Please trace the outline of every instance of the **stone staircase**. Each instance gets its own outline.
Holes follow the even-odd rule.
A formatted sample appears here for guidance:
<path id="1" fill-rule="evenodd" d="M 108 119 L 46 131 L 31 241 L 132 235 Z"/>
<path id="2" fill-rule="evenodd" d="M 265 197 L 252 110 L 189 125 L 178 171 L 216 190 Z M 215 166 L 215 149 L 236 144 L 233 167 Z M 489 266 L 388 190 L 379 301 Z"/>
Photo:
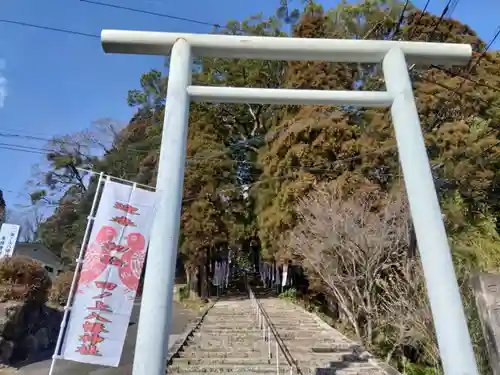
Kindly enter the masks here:
<path id="1" fill-rule="evenodd" d="M 290 374 L 290 367 L 281 349 L 276 353 L 276 339 L 271 334 L 271 345 L 262 339 L 263 335 L 258 325 L 255 308 L 250 299 L 246 287 L 248 280 L 256 297 L 270 320 L 288 354 L 295 362 L 294 375 L 400 375 L 397 371 L 377 361 L 357 345 L 317 317 L 291 302 L 272 296 L 268 289 L 262 287 L 256 275 L 248 275 L 248 279 L 233 280 L 230 286 L 231 292 L 220 300 L 207 312 L 202 321 L 170 362 L 167 369 L 167 374 L 186 374 L 217 373 L 222 374 L 237 373 L 241 375 L 276 374 Z M 270 359 L 268 352 L 270 346 L 272 354 Z"/>
<path id="2" fill-rule="evenodd" d="M 173 358 L 167 369 L 167 374 L 236 373 L 243 375 L 252 375 L 277 373 L 277 367 L 274 361 L 270 363 L 268 359 L 268 352 L 267 345 L 263 342 L 260 329 L 258 329 L 254 311 L 247 296 L 234 300 L 222 300 L 215 303 L 205 316 L 200 326 L 192 335 L 179 353 L 177 358 Z M 278 367 L 279 373 L 285 373 L 290 370 L 288 366 Z M 283 365 L 287 364 L 283 360 Z"/>
<path id="3" fill-rule="evenodd" d="M 262 298 L 260 301 L 287 349 L 296 362 L 299 374 L 330 375 L 388 375 L 399 374 L 396 370 L 386 367 L 372 358 L 369 353 L 363 352 L 360 347 L 314 315 L 288 301 L 277 298 Z"/>

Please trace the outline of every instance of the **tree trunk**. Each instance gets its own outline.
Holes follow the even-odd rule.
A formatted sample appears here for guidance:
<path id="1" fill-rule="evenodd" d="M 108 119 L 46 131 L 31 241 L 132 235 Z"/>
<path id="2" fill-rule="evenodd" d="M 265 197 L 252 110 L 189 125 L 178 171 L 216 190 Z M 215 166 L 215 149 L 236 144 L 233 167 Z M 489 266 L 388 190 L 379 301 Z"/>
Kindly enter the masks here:
<path id="1" fill-rule="evenodd" d="M 194 299 L 197 297 L 198 293 L 198 285 L 197 268 L 192 266 L 185 266 L 186 276 L 187 283 L 189 291 L 189 297 L 190 299 Z"/>
<path id="2" fill-rule="evenodd" d="M 199 276 L 200 280 L 200 296 L 203 300 L 208 298 L 208 278 L 207 265 L 205 261 L 203 264 L 199 266 L 200 272 Z"/>

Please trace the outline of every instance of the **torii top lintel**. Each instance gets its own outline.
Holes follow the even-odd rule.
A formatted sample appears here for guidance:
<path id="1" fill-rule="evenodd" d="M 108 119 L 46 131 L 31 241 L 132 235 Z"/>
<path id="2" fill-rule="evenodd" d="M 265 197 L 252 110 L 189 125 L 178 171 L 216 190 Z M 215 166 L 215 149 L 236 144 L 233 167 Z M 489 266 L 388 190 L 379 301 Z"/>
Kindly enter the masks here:
<path id="1" fill-rule="evenodd" d="M 318 60 L 336 62 L 348 62 L 377 63 L 382 61 L 387 52 L 393 48 L 400 48 L 404 53 L 408 63 L 455 65 L 465 65 L 470 61 L 472 54 L 471 45 L 465 44 L 370 40 L 292 38 L 248 36 L 235 36 L 208 34 L 198 34 L 117 30 L 102 30 L 101 35 L 101 40 L 104 51 L 108 53 L 159 55 L 168 55 L 174 43 L 179 39 L 184 39 L 191 45 L 194 55 L 211 57 L 232 58 L 243 58 L 269 60 Z"/>

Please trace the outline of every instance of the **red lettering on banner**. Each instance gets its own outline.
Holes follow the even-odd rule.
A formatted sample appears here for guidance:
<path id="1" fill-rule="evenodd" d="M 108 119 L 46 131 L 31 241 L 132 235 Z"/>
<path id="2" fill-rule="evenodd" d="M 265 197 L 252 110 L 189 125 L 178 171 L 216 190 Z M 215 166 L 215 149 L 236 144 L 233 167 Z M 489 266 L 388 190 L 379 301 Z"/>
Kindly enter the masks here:
<path id="1" fill-rule="evenodd" d="M 97 346 L 96 345 L 88 344 L 90 345 L 83 344 L 77 348 L 76 351 L 77 352 L 82 355 L 101 356 L 103 356 L 102 355 L 97 348 Z"/>
<path id="2" fill-rule="evenodd" d="M 93 297 L 91 298 L 96 299 L 102 299 L 110 296 L 113 294 L 110 292 L 104 292 L 100 294 Z"/>
<path id="3" fill-rule="evenodd" d="M 97 288 L 101 290 L 102 293 L 96 296 L 92 297 L 94 299 L 102 299 L 111 296 L 112 294 L 110 291 L 114 290 L 117 286 L 117 284 L 109 282 L 100 281 L 96 281 L 95 284 Z"/>
<path id="4" fill-rule="evenodd" d="M 97 313 L 96 312 L 92 312 L 92 313 L 88 315 L 85 319 L 88 320 L 94 319 L 100 322 L 104 322 L 107 323 L 111 322 L 111 321 L 103 317 Z"/>
<path id="5" fill-rule="evenodd" d="M 109 332 L 105 329 L 105 325 L 102 323 L 97 323 L 93 322 L 85 321 L 83 325 L 84 333 L 88 333 L 96 335 L 98 335 L 102 333 L 106 333 Z"/>
<path id="6" fill-rule="evenodd" d="M 97 345 L 105 341 L 105 338 L 101 336 L 101 333 L 107 333 L 106 327 L 104 323 L 111 323 L 112 321 L 104 317 L 100 314 L 96 312 L 91 313 L 85 317 L 85 321 L 83 325 L 84 334 L 80 336 L 81 345 L 75 351 L 82 355 L 97 356 L 102 356 Z M 109 313 L 113 312 L 110 306 L 101 301 L 95 301 L 95 307 L 87 307 L 88 310 L 96 310 L 100 312 Z M 96 281 L 95 284 L 101 291 L 108 290 L 114 290 L 117 286 L 117 284 L 105 281 Z M 105 291 L 96 297 L 105 296 L 109 296 L 113 293 Z"/>
<path id="7" fill-rule="evenodd" d="M 117 209 L 126 212 L 130 214 L 137 214 L 138 208 L 132 206 L 128 204 L 125 204 L 118 202 L 117 201 L 113 207 Z"/>
<path id="8" fill-rule="evenodd" d="M 81 345 L 75 351 L 82 355 L 102 356 L 97 347 L 97 344 L 101 343 L 106 339 L 99 335 L 102 333 L 106 333 L 105 325 L 101 323 L 94 323 L 86 321 L 83 325 L 84 334 L 80 336 Z"/>
<path id="9" fill-rule="evenodd" d="M 112 218 L 111 221 L 121 225 L 126 226 L 136 227 L 136 224 L 131 220 L 125 216 L 116 216 Z"/>
<path id="10" fill-rule="evenodd" d="M 95 305 L 94 307 L 90 307 L 86 308 L 89 310 L 93 310 L 101 312 L 107 312 L 112 313 L 112 310 L 109 305 L 108 305 L 101 301 L 95 301 Z"/>
<path id="11" fill-rule="evenodd" d="M 98 335 L 92 334 L 85 334 L 81 336 L 80 337 L 80 338 L 83 344 L 86 344 L 90 346 L 95 346 L 105 340 L 104 338 Z"/>
<path id="12" fill-rule="evenodd" d="M 107 318 L 106 313 L 113 313 L 113 306 L 104 302 L 107 297 L 111 297 L 119 284 L 107 281 L 96 281 L 106 274 L 107 267 L 111 266 L 118 267 L 118 275 L 120 279 L 127 288 L 126 293 L 130 290 L 136 291 L 146 252 L 146 242 L 144 236 L 140 233 L 132 233 L 127 236 L 125 245 L 121 245 L 117 239 L 119 231 L 115 224 L 125 227 L 137 227 L 137 223 L 126 216 L 131 215 L 139 215 L 139 209 L 129 204 L 114 202 L 114 208 L 123 212 L 122 216 L 118 215 L 109 219 L 116 226 L 101 226 L 94 241 L 88 246 L 81 272 L 79 290 L 81 285 L 93 282 L 97 289 L 89 288 L 87 293 L 93 291 L 95 295 L 91 297 L 95 305 L 86 307 L 89 312 L 84 318 L 83 329 L 79 337 L 79 346 L 75 349 L 78 354 L 89 356 L 102 356 L 99 345 L 106 341 L 107 325 L 113 321 Z"/>

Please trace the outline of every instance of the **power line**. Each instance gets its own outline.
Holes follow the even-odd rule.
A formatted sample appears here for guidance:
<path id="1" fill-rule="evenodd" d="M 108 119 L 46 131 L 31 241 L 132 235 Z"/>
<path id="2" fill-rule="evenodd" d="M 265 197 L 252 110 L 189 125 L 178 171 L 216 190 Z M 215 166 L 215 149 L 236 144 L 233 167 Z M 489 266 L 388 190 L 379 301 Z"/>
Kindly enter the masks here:
<path id="1" fill-rule="evenodd" d="M 106 7 L 112 8 L 139 13 L 165 18 L 177 20 L 196 24 L 208 26 L 212 26 L 216 28 L 222 27 L 218 24 L 202 21 L 184 17 L 175 16 L 167 14 L 155 12 L 134 8 L 126 7 L 124 6 L 107 3 L 97 1 L 85 0 L 79 0 L 80 2 Z"/>
<path id="2" fill-rule="evenodd" d="M 50 27 L 9 20 L 0 20 L 2 22 L 41 29 L 95 38 L 100 38 L 100 36 L 92 34 L 79 32 L 71 30 Z M 102 3 L 88 0 L 80 0 L 80 1 L 103 6 L 110 6 L 116 8 L 123 8 L 130 11 L 147 12 L 138 9 L 122 7 L 111 4 Z M 458 0 L 452 4 L 452 0 L 450 0 L 443 11 L 440 19 L 435 26 L 433 31 L 435 31 L 444 17 L 451 7 L 456 7 Z M 419 74 L 421 78 L 430 82 L 438 85 L 454 93 L 454 95 L 458 93 L 458 91 L 445 85 L 427 78 L 420 74 Z M 473 66 L 476 66 L 487 51 L 491 46 L 500 33 L 500 26 L 495 36 L 483 53 Z M 478 85 L 486 87 L 490 89 L 498 91 L 499 90 L 491 86 L 474 81 L 467 77 L 459 76 L 462 78 L 470 81 Z M 213 26 L 217 27 L 219 25 L 185 18 L 179 18 L 179 19 L 192 22 Z M 154 12 L 149 12 L 148 14 L 170 18 L 175 17 L 173 16 L 162 14 L 157 14 Z M 50 141 L 50 140 L 39 137 L 29 136 L 23 136 L 26 138 Z M 474 99 L 482 101 L 493 107 L 500 107 L 492 105 L 489 103 L 478 97 L 472 96 Z M 150 152 L 147 150 L 142 150 L 134 149 L 138 152 Z M 424 12 L 430 1 L 430 0 L 428 0 L 424 8 Z M 59 143 L 65 143 L 70 144 L 73 142 L 65 141 Z M 17 151 L 21 151 L 13 148 L 4 148 L 5 149 L 11 149 Z M 405 8 L 404 6 L 401 16 L 404 15 Z M 4 133 L 3 136 L 12 136 Z M 14 147 L 17 145 L 9 145 Z M 401 20 L 397 22 L 400 24 Z M 17 137 L 21 135 L 14 135 Z"/>
<path id="3" fill-rule="evenodd" d="M 50 138 L 31 135 L 23 134 L 18 134 L 10 132 L 8 133 L 1 132 L 2 129 L 0 127 L 0 137 L 11 138 L 19 138 L 32 140 L 37 141 L 44 141 L 48 143 L 52 143 L 55 145 L 70 145 L 75 146 L 93 148 L 85 143 L 92 143 L 99 144 L 96 142 L 92 142 L 92 140 L 82 141 L 81 142 L 61 139 L 67 136 L 65 136 Z M 144 150 L 133 148 L 127 148 L 126 151 L 129 152 L 143 153 L 147 153 L 151 150 Z M 104 146 L 98 145 L 105 151 L 106 151 Z M 56 150 L 52 150 L 53 152 L 57 152 Z"/>
<path id="4" fill-rule="evenodd" d="M 212 159 L 226 155 L 236 147 L 245 145 L 244 143 L 251 145 L 256 142 L 260 143 L 263 140 L 257 139 L 249 140 L 243 142 L 237 142 L 234 144 L 226 147 L 219 151 L 212 151 L 191 157 L 186 157 L 186 162 L 189 164 L 200 164 Z M 11 143 L 0 143 L 0 149 L 38 154 L 46 156 L 47 153 L 60 154 L 63 156 L 72 156 L 71 151 L 66 154 L 60 150 L 50 149 L 27 146 Z M 142 150 L 132 149 L 127 147 L 124 151 L 129 152 L 141 152 L 148 153 L 152 150 Z M 229 162 L 234 163 L 239 163 L 239 161 L 233 160 L 226 160 L 225 163 Z M 29 135 L 25 137 L 32 138 Z M 277 135 L 279 132 L 275 132 Z"/>
<path id="5" fill-rule="evenodd" d="M 51 27 L 40 25 L 29 23 L 18 21 L 8 20 L 4 19 L 0 19 L 0 22 L 17 25 L 22 26 L 39 29 L 64 33 L 75 35 L 88 37 L 92 38 L 96 38 L 100 39 L 100 36 L 98 35 L 87 33 L 70 30 Z"/>
<path id="6" fill-rule="evenodd" d="M 500 26 L 498 26 L 495 34 L 488 44 L 485 47 L 482 53 L 470 67 L 467 72 L 466 77 L 461 77 L 464 79 L 458 87 L 452 91 L 451 97 L 450 101 L 452 99 L 457 95 L 458 95 L 460 90 L 466 82 L 471 80 L 470 77 L 474 69 L 478 65 L 480 61 L 485 55 L 489 49 L 493 44 L 500 34 Z M 441 114 L 446 108 L 442 107 L 436 116 L 436 118 L 431 126 L 426 129 L 426 131 L 433 130 L 437 124 L 440 119 Z M 499 90 L 494 90 L 497 91 Z"/>
<path id="7" fill-rule="evenodd" d="M 464 76 L 458 73 L 456 73 L 448 69 L 432 64 L 431 67 L 439 70 L 444 72 L 450 76 L 454 78 L 456 77 L 461 78 L 466 81 L 470 82 L 477 86 L 484 87 L 494 91 L 500 93 L 500 88 L 496 87 L 493 86 L 486 83 L 479 82 L 469 77 L 471 76 Z"/>
<path id="8" fill-rule="evenodd" d="M 0 143 L 0 146 L 9 147 L 16 147 L 33 151 L 48 152 L 53 152 L 55 151 L 47 149 L 41 148 L 28 146 L 15 144 L 7 143 Z"/>
<path id="9" fill-rule="evenodd" d="M 239 190 L 247 189 L 255 187 L 259 185 L 279 180 L 287 179 L 293 177 L 298 173 L 302 172 L 311 173 L 335 174 L 338 172 L 329 169 L 310 167 L 292 167 L 290 168 L 296 168 L 297 170 L 289 172 L 283 175 L 265 178 L 251 183 L 234 185 L 220 189 L 217 189 L 210 193 L 201 194 L 195 197 L 188 198 L 184 198 L 182 202 L 185 203 L 202 199 L 213 194 L 221 194 Z M 332 162 L 332 166 L 365 158 L 365 157 L 374 156 L 378 154 L 382 154 L 389 151 L 397 151 L 397 145 L 387 146 L 387 147 L 351 157 L 349 157 L 338 159 Z M 490 146 L 481 152 L 484 153 L 497 146 L 500 146 L 500 142 L 499 142 Z M 50 204 L 48 206 L 58 207 L 60 205 Z"/>
<path id="10" fill-rule="evenodd" d="M 457 4 L 458 4 L 459 0 L 448 0 L 448 1 L 441 14 L 438 20 L 438 21 L 431 32 L 430 36 L 428 37 L 428 41 L 431 41 L 439 26 L 451 8 L 451 13 L 455 9 Z"/>
<path id="11" fill-rule="evenodd" d="M 98 35 L 91 34 L 65 29 L 56 28 L 33 24 L 15 21 L 0 19 L 0 22 L 14 24 L 22 26 L 35 28 L 53 31 L 94 38 L 100 38 L 100 36 Z M 477 85 L 481 86 L 500 92 L 500 89 L 486 84 L 475 81 L 468 77 L 463 77 L 443 68 L 434 65 L 430 65 L 434 68 L 436 68 L 448 73 L 448 74 L 458 76 L 471 82 Z M 500 34 L 500 26 L 499 29 L 494 39 L 496 39 Z M 451 91 L 455 91 L 454 89 L 449 87 L 443 86 L 445 88 Z M 410 67 L 410 71 L 412 70 L 414 66 Z M 484 56 L 485 50 L 481 56 Z M 430 81 L 430 82 L 437 83 L 437 82 Z M 144 151 L 143 149 L 138 151 Z M 492 45 L 491 41 L 489 44 Z M 81 0 L 79 1 L 85 1 Z"/>
<path id="12" fill-rule="evenodd" d="M 458 94 L 459 91 L 467 80 L 478 84 L 482 86 L 486 86 L 470 79 L 470 76 L 473 70 L 478 64 L 492 45 L 500 33 L 500 25 L 495 35 L 487 45 L 480 57 L 472 64 L 466 77 L 461 76 L 464 80 L 457 89 L 452 89 L 445 85 L 429 79 L 418 73 L 419 77 L 427 81 L 438 85 L 451 91 L 452 91 L 452 97 Z M 430 42 L 434 34 L 437 30 L 440 24 L 449 11 L 450 16 L 456 8 L 460 0 L 449 0 L 444 8 L 438 21 L 434 27 L 430 36 L 426 39 Z M 446 107 L 442 107 L 438 112 L 432 125 L 426 129 L 424 129 L 424 133 L 435 128 L 435 126 L 439 120 L 441 114 Z M 421 12 L 420 17 L 416 23 L 418 23 L 428 5 L 429 5 L 430 0 L 428 0 L 423 11 Z M 453 73 L 431 64 L 432 67 L 440 69 L 448 73 Z M 409 69 L 410 74 L 414 70 L 415 64 L 413 64 Z M 409 40 L 411 41 L 412 32 L 410 35 Z M 451 103 L 451 98 L 446 100 Z M 487 102 L 486 102 L 489 106 L 494 106 Z M 476 99 L 483 100 L 480 98 L 474 97 Z M 499 89 L 492 88 L 496 91 Z"/>
<path id="13" fill-rule="evenodd" d="M 404 15 L 409 4 L 409 0 L 406 0 L 397 23 L 396 24 L 391 38 L 390 39 L 392 40 L 394 36 L 398 33 L 402 24 L 404 20 Z"/>
<path id="14" fill-rule="evenodd" d="M 500 34 L 500 25 L 498 25 L 496 30 L 494 34 L 494 35 L 490 41 L 486 46 L 484 50 L 474 64 L 471 66 L 470 71 L 472 72 L 473 69 L 478 65 L 481 60 L 486 54 L 487 52 L 492 46 Z"/>
<path id="15" fill-rule="evenodd" d="M 426 11 L 429 5 L 431 0 L 427 0 L 427 1 L 424 7 L 420 13 L 419 12 L 418 18 L 415 19 L 414 27 L 412 29 L 408 38 L 411 40 L 416 30 L 416 26 L 419 25 L 420 21 L 422 17 Z"/>
<path id="16" fill-rule="evenodd" d="M 13 147 L 4 146 L 0 146 L 0 149 L 7 150 L 23 152 L 35 154 L 44 155 L 46 154 L 43 152 L 38 151 L 34 150 L 20 149 Z"/>

